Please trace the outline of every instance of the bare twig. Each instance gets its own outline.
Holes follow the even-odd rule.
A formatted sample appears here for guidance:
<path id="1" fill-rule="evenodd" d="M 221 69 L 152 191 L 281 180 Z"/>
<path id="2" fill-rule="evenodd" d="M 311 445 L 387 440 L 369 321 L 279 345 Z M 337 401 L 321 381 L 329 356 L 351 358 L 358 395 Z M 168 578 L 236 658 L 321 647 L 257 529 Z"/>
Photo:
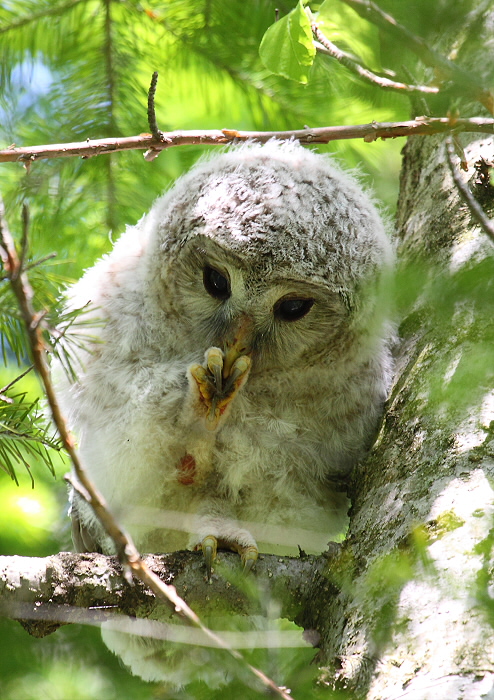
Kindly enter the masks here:
<path id="1" fill-rule="evenodd" d="M 105 111 L 108 122 L 109 135 L 113 137 L 119 133 L 115 117 L 116 71 L 114 57 L 115 52 L 114 39 L 114 31 L 112 14 L 113 4 L 112 0 L 102 0 L 101 4 L 104 9 L 104 37 L 102 49 L 103 53 L 103 61 L 105 76 L 105 88 L 107 95 Z M 117 202 L 116 189 L 116 181 L 114 160 L 111 156 L 105 161 L 106 173 L 106 187 L 107 191 L 106 220 L 107 227 L 111 232 L 117 228 L 116 206 Z"/>
<path id="2" fill-rule="evenodd" d="M 363 66 L 359 63 L 348 53 L 343 51 L 328 39 L 320 29 L 317 23 L 312 20 L 311 25 L 312 33 L 317 40 L 316 47 L 318 51 L 334 58 L 352 72 L 369 83 L 377 85 L 382 89 L 408 93 L 413 92 L 430 93 L 435 94 L 439 93 L 439 88 L 434 86 L 411 85 L 401 82 L 394 81 L 390 79 L 376 74 Z"/>
<path id="3" fill-rule="evenodd" d="M 24 270 L 26 266 L 25 264 L 27 256 L 28 248 L 28 243 L 29 221 L 30 218 L 28 205 L 25 202 L 22 207 L 22 230 L 21 247 L 19 265 L 20 269 Z"/>
<path id="4" fill-rule="evenodd" d="M 147 111 L 149 127 L 152 135 L 155 140 L 161 142 L 166 142 L 167 140 L 164 133 L 158 128 L 155 110 L 155 96 L 158 79 L 158 73 L 156 70 L 153 74 L 148 94 L 148 104 Z M 144 158 L 148 161 L 152 161 L 159 155 L 160 151 L 154 148 L 151 148 L 144 153 Z"/>
<path id="5" fill-rule="evenodd" d="M 26 274 L 22 267 L 14 242 L 5 219 L 3 204 L 0 200 L 0 246 L 2 256 L 12 289 L 17 299 L 27 332 L 34 366 L 42 382 L 54 422 L 57 427 L 63 445 L 69 455 L 76 475 L 86 494 L 87 498 L 99 520 L 113 541 L 122 564 L 127 578 L 132 574 L 151 589 L 158 597 L 171 603 L 174 607 L 189 623 L 198 628 L 210 639 L 213 644 L 225 650 L 238 661 L 246 665 L 255 676 L 272 692 L 285 700 L 294 700 L 285 690 L 279 687 L 261 671 L 248 663 L 238 651 L 232 648 L 218 635 L 206 627 L 197 615 L 178 594 L 174 586 L 166 584 L 150 570 L 140 556 L 130 537 L 123 532 L 109 510 L 105 501 L 88 477 L 75 448 L 73 438 L 68 430 L 51 381 L 42 331 L 43 314 L 35 311 L 33 305 L 33 292 Z"/>
<path id="6" fill-rule="evenodd" d="M 6 393 L 11 387 L 25 376 L 34 369 L 34 365 L 30 365 L 27 369 L 17 376 L 11 381 L 6 385 L 4 387 L 0 388 L 0 394 L 6 394 Z"/>
<path id="7" fill-rule="evenodd" d="M 57 252 L 53 252 L 46 255 L 41 258 L 30 263 L 24 265 L 24 271 L 28 271 L 37 267 L 41 265 L 47 261 L 53 259 L 57 257 Z"/>
<path id="8" fill-rule="evenodd" d="M 148 94 L 148 103 L 147 112 L 150 131 L 154 138 L 159 141 L 163 140 L 163 132 L 158 128 L 155 110 L 155 97 L 158 78 L 158 73 L 156 70 L 153 74 Z"/>
<path id="9" fill-rule="evenodd" d="M 492 93 L 477 83 L 476 77 L 463 69 L 431 47 L 427 41 L 419 37 L 395 20 L 395 18 L 385 12 L 376 4 L 370 0 L 341 0 L 355 10 L 359 15 L 395 37 L 419 57 L 423 63 L 439 71 L 443 79 L 450 79 L 466 94 L 473 97 L 486 107 L 490 113 L 494 113 L 494 99 Z"/>
<path id="10" fill-rule="evenodd" d="M 151 149 L 158 151 L 177 146 L 194 144 L 209 145 L 223 145 L 234 142 L 251 140 L 264 143 L 273 138 L 284 140 L 294 139 L 305 145 L 316 144 L 323 144 L 338 140 L 361 139 L 370 142 L 381 139 L 456 132 L 483 133 L 494 134 L 494 119 L 486 118 L 457 119 L 453 120 L 448 117 L 439 117 L 435 118 L 423 116 L 410 121 L 396 122 L 374 122 L 358 125 L 321 127 L 286 131 L 240 131 L 233 129 L 194 131 L 179 131 L 167 132 L 163 134 L 165 141 L 157 141 L 149 134 L 119 138 L 110 138 L 77 142 L 16 148 L 10 147 L 0 151 L 0 162 L 15 162 L 28 163 L 42 159 L 81 156 L 86 158 L 102 154 L 128 150 L 146 150 Z"/>
<path id="11" fill-rule="evenodd" d="M 446 139 L 446 152 L 448 165 L 455 184 L 463 200 L 467 205 L 473 217 L 481 227 L 488 237 L 494 244 L 494 222 L 486 216 L 481 207 L 461 177 L 458 171 L 454 160 L 455 152 L 455 147 L 451 138 Z"/>

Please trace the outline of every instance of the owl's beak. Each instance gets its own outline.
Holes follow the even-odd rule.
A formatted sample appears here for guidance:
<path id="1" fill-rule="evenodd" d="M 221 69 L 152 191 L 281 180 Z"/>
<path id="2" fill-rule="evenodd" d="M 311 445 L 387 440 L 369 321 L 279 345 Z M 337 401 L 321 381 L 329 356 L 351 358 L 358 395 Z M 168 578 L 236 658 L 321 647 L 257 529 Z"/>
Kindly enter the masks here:
<path id="1" fill-rule="evenodd" d="M 223 373 L 224 377 L 228 377 L 230 373 L 233 363 L 241 356 L 246 355 L 250 355 L 252 349 L 251 344 L 252 331 L 253 321 L 251 317 L 243 314 L 227 339 L 224 348 L 224 352 Z"/>

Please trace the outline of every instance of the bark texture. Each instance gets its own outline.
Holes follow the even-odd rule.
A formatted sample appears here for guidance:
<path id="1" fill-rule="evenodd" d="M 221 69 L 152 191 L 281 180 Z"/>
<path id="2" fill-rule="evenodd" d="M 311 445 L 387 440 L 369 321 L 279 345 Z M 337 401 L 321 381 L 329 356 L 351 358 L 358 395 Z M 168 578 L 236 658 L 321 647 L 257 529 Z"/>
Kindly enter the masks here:
<path id="1" fill-rule="evenodd" d="M 22 620 L 23 624 L 32 635 L 41 637 L 54 631 L 60 624 L 76 622 L 98 624 L 118 615 L 145 618 L 157 616 L 161 619 L 178 625 L 182 620 L 173 608 L 157 600 L 152 592 L 137 580 L 131 586 L 124 580 L 122 569 L 116 558 L 98 554 L 76 554 L 63 552 L 47 558 L 33 558 L 14 556 L 0 556 L 0 614 Z M 206 580 L 203 553 L 183 551 L 162 555 L 148 555 L 144 558 L 146 563 L 164 582 L 175 586 L 179 595 L 201 615 L 217 614 L 222 611 L 239 615 L 262 615 L 268 600 L 275 600 L 279 608 L 279 616 L 295 620 L 301 615 L 326 563 L 338 552 L 338 545 L 333 545 L 324 557 L 306 556 L 294 558 L 271 555 L 261 555 L 257 563 L 255 576 L 248 579 L 242 574 L 237 554 L 220 552 L 211 583 Z M 318 585 L 326 585 L 324 580 Z"/>
<path id="2" fill-rule="evenodd" d="M 459 196 L 449 171 L 442 137 L 410 139 L 404 150 L 397 221 L 400 267 L 397 282 L 397 295 L 402 315 L 395 381 L 382 427 L 371 456 L 353 475 L 350 533 L 339 556 L 340 564 L 327 569 L 328 578 L 341 586 L 339 595 L 329 602 L 320 661 L 327 664 L 328 685 L 334 678 L 355 697 L 370 700 L 438 700 L 494 698 L 493 486 L 494 482 L 494 288 L 494 249 Z M 455 46 L 459 60 L 487 84 L 492 84 L 493 9 L 477 2 L 462 35 L 443 36 L 445 55 Z M 482 157 L 488 164 L 494 161 L 493 139 L 469 140 L 462 138 L 469 170 L 461 175 L 489 217 L 493 215 L 494 187 L 474 169 Z M 463 105 L 462 116 L 477 106 Z"/>
<path id="3" fill-rule="evenodd" d="M 493 514 L 494 440 L 494 381 L 484 353 L 492 353 L 492 247 L 471 220 L 469 211 L 459 200 L 445 163 L 443 144 L 434 138 L 410 141 L 404 152 L 399 215 L 401 275 L 397 283 L 399 294 L 415 297 L 401 326 L 396 380 L 373 455 L 354 474 L 352 515 L 349 536 L 340 555 L 342 567 L 329 574 L 344 581 L 339 598 L 332 600 L 328 626 L 342 630 L 340 640 L 326 646 L 324 660 L 330 664 L 334 656 L 340 659 L 339 681 L 367 700 L 404 698 L 411 700 L 494 697 L 494 639 L 490 582 Z M 494 155 L 491 140 L 473 143 L 465 150 L 469 163 Z"/>

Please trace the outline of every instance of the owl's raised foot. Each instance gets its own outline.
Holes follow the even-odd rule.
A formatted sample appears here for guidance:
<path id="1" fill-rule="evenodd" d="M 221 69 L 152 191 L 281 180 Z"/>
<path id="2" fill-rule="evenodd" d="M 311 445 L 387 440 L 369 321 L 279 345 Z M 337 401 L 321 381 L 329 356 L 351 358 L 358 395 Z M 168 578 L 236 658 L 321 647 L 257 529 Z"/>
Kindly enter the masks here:
<path id="1" fill-rule="evenodd" d="M 212 347 L 207 350 L 205 357 L 205 365 L 195 364 L 189 368 L 190 374 L 197 387 L 200 405 L 205 415 L 205 425 L 210 430 L 215 430 L 233 399 L 245 382 L 250 369 L 251 361 L 249 355 L 238 355 L 231 364 L 221 349 Z"/>
<path id="2" fill-rule="evenodd" d="M 244 573 L 249 573 L 253 567 L 258 557 L 258 547 L 254 544 L 243 545 L 233 541 L 226 542 L 220 539 L 219 544 L 217 538 L 213 535 L 209 535 L 203 538 L 200 546 L 203 552 L 206 566 L 208 582 L 210 581 L 212 572 L 212 565 L 216 557 L 218 546 L 235 551 L 240 554 Z"/>

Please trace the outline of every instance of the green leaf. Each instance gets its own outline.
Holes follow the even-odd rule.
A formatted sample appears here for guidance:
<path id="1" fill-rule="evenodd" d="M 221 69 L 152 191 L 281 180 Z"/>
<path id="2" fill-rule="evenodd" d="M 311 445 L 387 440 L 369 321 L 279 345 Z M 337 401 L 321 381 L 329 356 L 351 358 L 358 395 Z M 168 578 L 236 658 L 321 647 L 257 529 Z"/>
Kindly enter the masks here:
<path id="1" fill-rule="evenodd" d="M 273 73 L 304 84 L 308 82 L 309 69 L 312 65 L 316 52 L 313 41 L 310 23 L 301 0 L 299 0 L 296 8 L 287 15 L 268 28 L 262 40 L 259 50 L 261 59 L 266 67 Z"/>

